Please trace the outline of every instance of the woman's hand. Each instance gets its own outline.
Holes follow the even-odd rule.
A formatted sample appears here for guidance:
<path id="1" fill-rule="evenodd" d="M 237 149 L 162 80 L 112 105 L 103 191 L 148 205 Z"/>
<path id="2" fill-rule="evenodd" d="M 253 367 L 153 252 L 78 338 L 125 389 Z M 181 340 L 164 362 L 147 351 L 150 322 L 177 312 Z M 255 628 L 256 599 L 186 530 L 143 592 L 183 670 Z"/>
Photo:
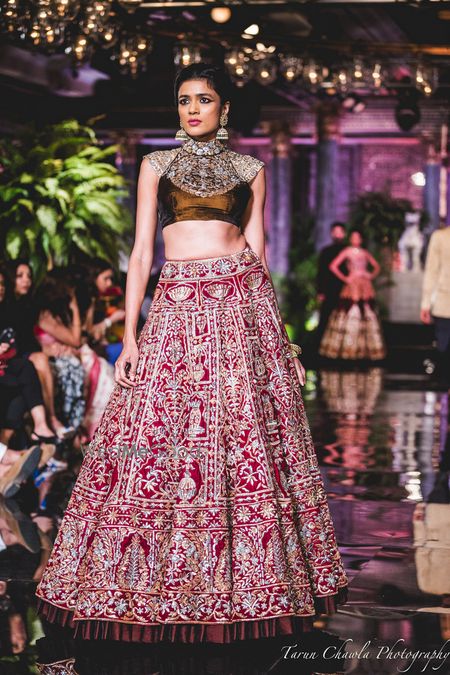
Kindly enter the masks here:
<path id="1" fill-rule="evenodd" d="M 305 370 L 299 359 L 297 357 L 293 357 L 293 359 L 296 370 L 301 386 L 304 386 L 306 381 L 306 375 Z"/>
<path id="2" fill-rule="evenodd" d="M 136 383 L 135 380 L 138 358 L 138 350 L 136 341 L 128 341 L 123 343 L 123 348 L 115 364 L 115 382 L 126 388 L 130 388 L 134 387 Z"/>
<path id="3" fill-rule="evenodd" d="M 112 323 L 115 323 L 124 321 L 125 317 L 125 310 L 123 309 L 117 309 L 108 317 Z"/>
<path id="4" fill-rule="evenodd" d="M 1 343 L 0 346 L 0 355 L 7 352 L 10 348 L 11 345 L 8 343 Z"/>

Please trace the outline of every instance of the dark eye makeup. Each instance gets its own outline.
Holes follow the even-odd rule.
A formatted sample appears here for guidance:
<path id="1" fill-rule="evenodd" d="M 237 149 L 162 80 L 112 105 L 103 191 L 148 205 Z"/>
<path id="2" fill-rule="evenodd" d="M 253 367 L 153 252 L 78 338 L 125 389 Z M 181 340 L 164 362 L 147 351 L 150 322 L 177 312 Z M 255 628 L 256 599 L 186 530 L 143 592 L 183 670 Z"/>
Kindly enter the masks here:
<path id="1" fill-rule="evenodd" d="M 183 105 L 185 103 L 189 102 L 189 98 L 187 97 L 181 97 L 179 100 L 179 104 Z M 201 102 L 208 102 L 206 103 L 212 102 L 212 99 L 208 97 L 204 96 L 203 95 L 200 99 Z"/>

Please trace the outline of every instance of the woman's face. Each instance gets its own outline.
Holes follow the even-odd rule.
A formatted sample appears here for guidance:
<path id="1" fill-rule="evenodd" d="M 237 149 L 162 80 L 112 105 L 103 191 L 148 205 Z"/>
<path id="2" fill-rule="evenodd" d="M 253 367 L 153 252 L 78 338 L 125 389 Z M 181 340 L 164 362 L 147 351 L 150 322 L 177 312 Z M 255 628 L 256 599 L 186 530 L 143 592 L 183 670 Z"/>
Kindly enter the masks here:
<path id="1" fill-rule="evenodd" d="M 17 268 L 16 272 L 15 283 L 15 294 L 19 296 L 26 295 L 30 291 L 32 284 L 32 277 L 31 268 L 26 264 L 20 264 Z"/>
<path id="2" fill-rule="evenodd" d="M 219 95 L 215 90 L 211 88 L 206 79 L 202 78 L 183 82 L 178 93 L 178 111 L 181 125 L 184 129 L 192 138 L 202 141 L 213 140 L 220 125 L 220 117 L 223 111 L 228 112 L 229 108 L 229 103 L 227 102 L 222 105 Z"/>
<path id="3" fill-rule="evenodd" d="M 110 270 L 105 270 L 98 275 L 96 279 L 96 285 L 99 295 L 105 294 L 108 289 L 113 285 L 113 269 L 108 269 Z"/>
<path id="4" fill-rule="evenodd" d="M 360 247 L 362 243 L 362 239 L 360 234 L 358 233 L 360 232 L 352 232 L 350 236 L 350 243 L 351 245 L 356 247 Z"/>
<path id="5" fill-rule="evenodd" d="M 0 303 L 4 301 L 6 292 L 6 288 L 5 279 L 4 275 L 0 273 Z"/>

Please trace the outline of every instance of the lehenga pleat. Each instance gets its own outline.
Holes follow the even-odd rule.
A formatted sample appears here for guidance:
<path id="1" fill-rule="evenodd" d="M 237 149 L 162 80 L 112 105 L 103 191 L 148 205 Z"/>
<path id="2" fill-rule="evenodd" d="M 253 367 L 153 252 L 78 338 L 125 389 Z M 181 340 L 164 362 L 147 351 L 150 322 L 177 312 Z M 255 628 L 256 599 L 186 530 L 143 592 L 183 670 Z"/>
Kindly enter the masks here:
<path id="1" fill-rule="evenodd" d="M 273 288 L 258 256 L 248 246 L 238 253 L 206 260 L 168 261 L 164 264 L 145 326 L 138 339 L 137 384 L 131 391 L 116 385 L 86 455 L 44 574 L 37 588 L 38 609 L 48 621 L 74 627 L 76 636 L 131 641 L 224 642 L 308 631 L 317 612 L 332 613 L 346 598 L 347 582 L 306 417 L 300 387 Z"/>

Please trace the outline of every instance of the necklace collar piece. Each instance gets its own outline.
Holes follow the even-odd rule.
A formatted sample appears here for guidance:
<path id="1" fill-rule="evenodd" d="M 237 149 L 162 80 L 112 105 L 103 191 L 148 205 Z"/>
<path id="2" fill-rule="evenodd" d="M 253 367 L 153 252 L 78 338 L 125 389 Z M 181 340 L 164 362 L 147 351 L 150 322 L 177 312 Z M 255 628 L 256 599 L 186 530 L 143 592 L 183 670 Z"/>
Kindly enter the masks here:
<path id="1" fill-rule="evenodd" d="M 220 154 L 225 148 L 224 144 L 220 141 L 215 138 L 211 140 L 207 141 L 198 141 L 192 138 L 191 138 L 182 145 L 184 151 L 189 153 L 201 156 L 211 156 Z"/>

